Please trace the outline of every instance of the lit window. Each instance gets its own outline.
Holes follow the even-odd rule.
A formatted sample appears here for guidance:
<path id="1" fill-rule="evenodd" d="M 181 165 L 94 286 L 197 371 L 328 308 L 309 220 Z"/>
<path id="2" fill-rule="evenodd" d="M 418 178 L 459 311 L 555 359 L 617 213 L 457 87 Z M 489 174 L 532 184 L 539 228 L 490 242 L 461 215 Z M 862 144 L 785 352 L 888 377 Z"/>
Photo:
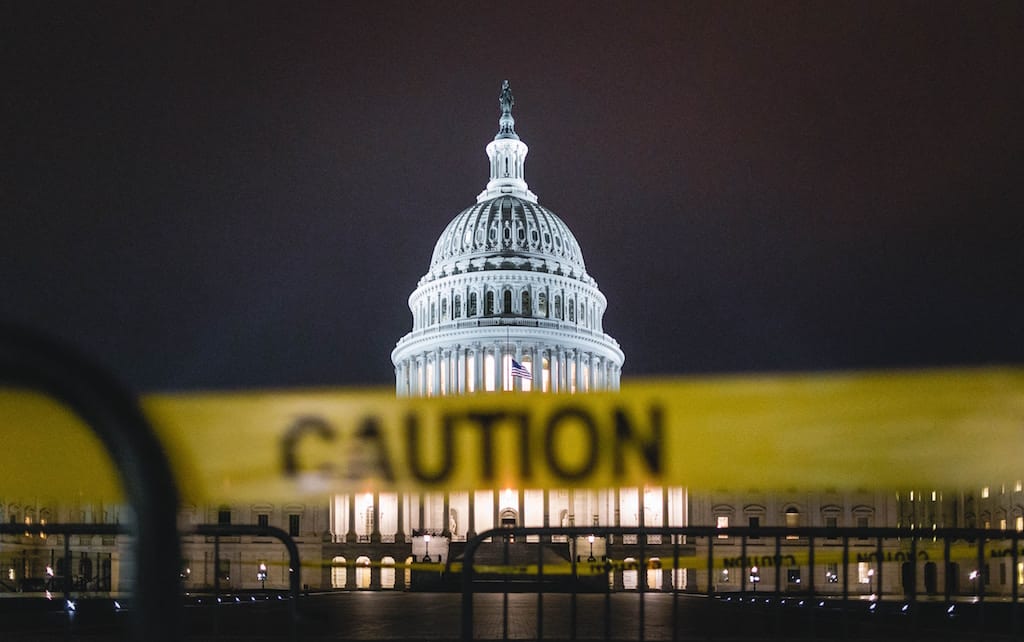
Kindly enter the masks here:
<path id="1" fill-rule="evenodd" d="M 981 497 L 984 498 L 988 498 L 990 494 L 990 490 L 989 487 L 983 487 L 981 491 Z"/>
<path id="2" fill-rule="evenodd" d="M 729 528 L 729 517 L 726 515 L 719 515 L 716 520 L 717 526 L 720 529 Z M 729 536 L 725 534 L 720 534 L 718 539 L 725 539 Z"/>
<path id="3" fill-rule="evenodd" d="M 873 576 L 873 573 L 870 568 L 869 563 L 865 562 L 858 562 L 857 570 L 858 572 L 858 583 L 863 584 L 868 584 Z"/>
<path id="4" fill-rule="evenodd" d="M 1014 488 L 1015 492 L 1021 492 L 1024 487 L 1022 480 L 1016 480 Z"/>
<path id="5" fill-rule="evenodd" d="M 786 526 L 790 528 L 797 528 L 800 524 L 800 515 L 796 508 L 791 507 L 786 510 L 785 517 Z M 793 534 L 785 536 L 788 539 L 797 539 L 797 535 Z"/>
<path id="6" fill-rule="evenodd" d="M 1024 531 L 1024 516 L 1017 516 L 1015 519 L 1015 527 L 1018 532 Z"/>

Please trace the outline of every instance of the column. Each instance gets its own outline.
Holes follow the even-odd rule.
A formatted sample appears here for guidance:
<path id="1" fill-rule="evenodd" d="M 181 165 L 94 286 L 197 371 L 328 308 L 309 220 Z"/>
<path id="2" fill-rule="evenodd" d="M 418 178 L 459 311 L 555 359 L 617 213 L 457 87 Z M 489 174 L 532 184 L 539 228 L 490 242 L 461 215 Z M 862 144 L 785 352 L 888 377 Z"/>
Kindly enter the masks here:
<path id="1" fill-rule="evenodd" d="M 479 393 L 483 387 L 483 365 L 484 355 L 479 342 L 473 346 L 474 358 L 474 390 Z"/>
<path id="2" fill-rule="evenodd" d="M 531 392 L 541 392 L 543 380 L 543 356 L 535 343 L 530 349 L 531 369 L 533 377 L 531 384 Z"/>
<path id="3" fill-rule="evenodd" d="M 395 543 L 403 543 L 406 541 L 404 520 L 405 494 L 400 492 L 397 495 L 397 531 L 395 535 Z M 399 573 L 396 569 L 396 577 Z"/>
<path id="4" fill-rule="evenodd" d="M 450 502 L 450 495 L 448 491 L 443 492 L 443 505 L 442 516 L 443 520 L 442 525 L 442 534 L 447 537 L 451 538 L 450 525 L 450 517 L 451 513 Z"/>
<path id="5" fill-rule="evenodd" d="M 525 523 L 524 519 L 525 511 L 525 489 L 521 486 L 517 492 L 517 526 L 521 526 Z"/>
<path id="6" fill-rule="evenodd" d="M 549 367 L 550 371 L 549 378 L 549 391 L 555 393 L 561 390 L 558 380 L 561 371 L 558 361 L 558 356 L 560 352 L 560 348 L 549 349 Z"/>
<path id="7" fill-rule="evenodd" d="M 440 347 L 435 351 L 434 358 L 435 366 L 433 370 L 433 384 L 434 396 L 440 396 L 440 374 L 442 363 L 442 351 Z"/>
<path id="8" fill-rule="evenodd" d="M 423 531 L 425 527 L 425 494 L 421 492 L 418 496 L 418 520 L 419 530 Z"/>
<path id="9" fill-rule="evenodd" d="M 503 391 L 504 380 L 505 376 L 504 361 L 504 349 L 500 343 L 495 343 L 495 375 L 496 379 L 495 386 L 495 391 Z"/>
<path id="10" fill-rule="evenodd" d="M 456 388 L 457 394 L 462 395 L 466 394 L 466 354 L 465 349 L 461 346 L 456 346 L 457 351 L 455 368 L 456 370 Z"/>
<path id="11" fill-rule="evenodd" d="M 425 396 L 426 392 L 425 371 L 425 353 L 416 357 L 416 362 L 415 391 L 415 395 L 420 397 Z"/>
<path id="12" fill-rule="evenodd" d="M 598 360 L 591 351 L 588 355 L 589 372 L 590 378 L 589 390 L 594 391 L 598 390 Z"/>
<path id="13" fill-rule="evenodd" d="M 582 351 L 578 349 L 575 352 L 575 370 L 576 392 L 578 393 L 583 392 L 583 370 L 582 366 L 583 364 Z"/>
<path id="14" fill-rule="evenodd" d="M 475 508 L 476 500 L 475 491 L 471 490 L 469 491 L 468 514 L 467 540 L 476 536 L 475 524 L 476 514 Z"/>
<path id="15" fill-rule="evenodd" d="M 375 491 L 372 496 L 372 500 L 373 504 L 372 508 L 373 518 L 373 524 L 371 532 L 370 541 L 373 543 L 380 543 L 381 539 L 380 524 L 380 501 L 379 492 Z"/>
<path id="16" fill-rule="evenodd" d="M 348 528 L 345 537 L 345 543 L 355 543 L 357 540 L 357 536 L 355 530 L 355 495 L 351 493 L 346 496 L 348 504 Z"/>
<path id="17" fill-rule="evenodd" d="M 543 497 L 543 526 L 545 529 L 550 528 L 550 490 L 546 488 L 542 491 Z M 545 543 L 551 541 L 551 533 L 546 533 L 541 536 L 541 542 Z"/>
<path id="18" fill-rule="evenodd" d="M 493 504 L 493 520 L 494 528 L 499 528 L 501 525 L 499 516 L 500 514 L 500 491 L 496 488 L 492 490 L 493 496 L 492 500 Z"/>

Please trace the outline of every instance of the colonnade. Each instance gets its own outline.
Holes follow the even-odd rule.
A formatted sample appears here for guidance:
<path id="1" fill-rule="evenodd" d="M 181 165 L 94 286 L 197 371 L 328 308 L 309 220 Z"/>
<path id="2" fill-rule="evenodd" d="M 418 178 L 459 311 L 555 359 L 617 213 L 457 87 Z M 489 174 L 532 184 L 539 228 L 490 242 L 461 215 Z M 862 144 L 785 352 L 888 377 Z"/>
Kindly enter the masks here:
<path id="1" fill-rule="evenodd" d="M 331 508 L 331 531 L 336 542 L 398 543 L 409 542 L 414 531 L 425 531 L 446 536 L 456 541 L 468 539 L 486 530 L 503 526 L 564 527 L 597 525 L 632 527 L 686 526 L 687 522 L 687 492 L 681 487 L 590 489 L 491 489 L 457 493 L 429 493 L 411 494 L 374 492 L 358 495 L 341 495 L 334 498 Z"/>
<path id="2" fill-rule="evenodd" d="M 497 341 L 491 343 L 475 342 L 468 346 L 457 345 L 420 352 L 399 362 L 396 368 L 396 393 L 400 396 L 451 396 L 486 391 L 581 392 L 619 389 L 621 365 L 601 354 L 583 349 L 557 346 L 552 348 L 539 344 L 512 343 Z M 532 373 L 532 380 L 513 376 L 509 371 L 512 359 L 525 366 Z"/>

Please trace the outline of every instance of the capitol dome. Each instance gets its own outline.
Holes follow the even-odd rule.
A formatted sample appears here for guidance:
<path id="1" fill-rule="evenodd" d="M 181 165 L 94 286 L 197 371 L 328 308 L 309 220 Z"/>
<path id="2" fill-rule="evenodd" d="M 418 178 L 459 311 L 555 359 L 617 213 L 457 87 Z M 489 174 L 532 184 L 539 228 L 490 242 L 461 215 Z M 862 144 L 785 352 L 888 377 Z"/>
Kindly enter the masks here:
<path id="1" fill-rule="evenodd" d="M 396 376 L 396 389 L 399 395 L 428 396 L 504 391 L 577 392 L 617 389 L 624 356 L 616 341 L 603 332 L 602 321 L 607 301 L 587 272 L 580 245 L 566 224 L 554 213 L 540 205 L 525 181 L 524 166 L 528 148 L 515 132 L 511 89 L 505 80 L 499 99 L 501 111 L 498 134 L 486 147 L 491 177 L 475 204 L 460 212 L 446 227 L 435 245 L 428 270 L 409 299 L 414 328 L 397 343 L 392 355 Z"/>
<path id="2" fill-rule="evenodd" d="M 439 278 L 454 273 L 493 269 L 511 269 L 540 271 L 589 280 L 579 244 L 567 225 L 555 213 L 536 203 L 513 195 L 503 195 L 483 201 L 464 210 L 449 223 L 436 244 L 427 277 Z"/>

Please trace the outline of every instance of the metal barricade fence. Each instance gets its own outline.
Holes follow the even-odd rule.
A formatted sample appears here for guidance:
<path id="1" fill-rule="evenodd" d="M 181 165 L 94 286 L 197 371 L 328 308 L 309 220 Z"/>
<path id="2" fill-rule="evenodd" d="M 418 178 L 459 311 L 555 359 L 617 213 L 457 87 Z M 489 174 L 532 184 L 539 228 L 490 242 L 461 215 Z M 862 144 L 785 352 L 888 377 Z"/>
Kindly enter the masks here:
<path id="1" fill-rule="evenodd" d="M 953 528 L 929 530 L 900 528 L 714 527 L 651 528 L 594 526 L 570 528 L 502 528 L 489 530 L 468 541 L 461 562 L 450 565 L 462 585 L 461 639 L 641 640 L 801 638 L 816 639 L 1019 639 L 1020 584 L 1024 579 L 1019 547 L 1022 534 L 1016 531 Z M 483 594 L 501 593 L 501 606 L 489 603 L 487 613 L 501 613 L 498 621 L 477 617 L 476 605 Z M 986 568 L 995 563 L 1008 564 L 1013 576 L 1008 586 L 995 587 Z M 552 540 L 559 535 L 568 540 L 568 555 L 560 560 L 551 555 Z"/>
<path id="2" fill-rule="evenodd" d="M 971 529 L 823 528 L 595 527 L 501 528 L 485 532 L 467 542 L 461 560 L 448 560 L 447 574 L 461 591 L 461 639 L 660 639 L 752 637 L 869 638 L 906 635 L 959 639 L 1018 639 L 1019 584 L 1023 581 L 1019 532 Z M 65 405 L 95 431 L 117 467 L 131 512 L 125 525 L 1 525 L 0 533 L 45 532 L 65 535 L 65 560 L 70 559 L 67 536 L 79 533 L 130 534 L 134 561 L 133 638 L 149 640 L 180 640 L 180 543 L 176 526 L 177 489 L 161 447 L 132 394 L 98 368 L 64 347 L 19 329 L 0 327 L 0 384 L 40 391 Z M 200 526 L 195 532 L 215 537 L 249 531 L 279 538 L 288 548 L 292 565 L 299 568 L 298 552 L 288 536 L 270 527 Z M 501 596 L 500 619 L 488 622 L 486 632 L 475 616 L 477 601 L 490 592 Z M 995 560 L 1011 568 L 1009 591 L 994 595 L 989 565 Z M 290 576 L 292 638 L 297 638 L 298 576 Z M 548 545 L 557 536 L 568 539 L 560 554 Z M 558 596 L 557 618 L 548 618 L 550 596 Z M 67 595 L 70 586 L 66 577 L 60 588 Z"/>

